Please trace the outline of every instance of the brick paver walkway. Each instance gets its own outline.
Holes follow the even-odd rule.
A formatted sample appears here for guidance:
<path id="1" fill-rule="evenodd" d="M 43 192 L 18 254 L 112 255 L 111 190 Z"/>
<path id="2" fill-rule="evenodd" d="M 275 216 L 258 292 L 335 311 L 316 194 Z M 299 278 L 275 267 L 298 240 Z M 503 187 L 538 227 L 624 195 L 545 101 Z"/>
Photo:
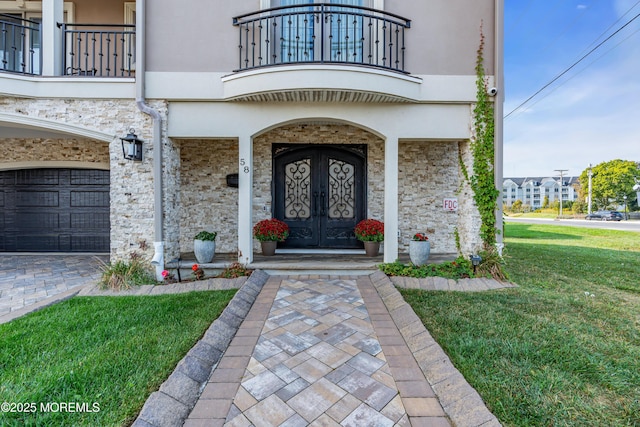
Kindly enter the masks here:
<path id="1" fill-rule="evenodd" d="M 9 321 L 37 307 L 55 302 L 62 298 L 71 297 L 83 286 L 97 281 L 101 274 L 101 262 L 108 262 L 108 255 L 48 255 L 40 254 L 34 255 L 0 254 L 0 323 Z"/>
<path id="2" fill-rule="evenodd" d="M 439 402 L 368 276 L 300 280 L 273 276 L 267 282 L 218 365 L 184 426 L 302 426 L 311 425 L 374 426 L 415 425 L 446 426 L 450 424 Z"/>

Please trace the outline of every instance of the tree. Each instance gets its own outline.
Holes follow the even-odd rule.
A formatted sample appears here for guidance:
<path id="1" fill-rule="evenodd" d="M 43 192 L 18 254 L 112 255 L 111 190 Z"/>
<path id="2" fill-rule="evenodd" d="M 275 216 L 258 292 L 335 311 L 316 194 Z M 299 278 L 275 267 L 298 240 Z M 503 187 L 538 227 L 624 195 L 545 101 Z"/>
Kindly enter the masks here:
<path id="1" fill-rule="evenodd" d="M 549 207 L 549 197 L 546 195 L 545 194 L 541 208 L 545 209 Z"/>
<path id="2" fill-rule="evenodd" d="M 577 200 L 573 203 L 572 208 L 572 212 L 575 214 L 580 214 L 585 213 L 586 207 L 586 203 L 581 200 Z"/>
<path id="3" fill-rule="evenodd" d="M 633 187 L 635 184 L 634 178 L 640 177 L 640 171 L 636 162 L 617 159 L 601 163 L 592 168 L 592 206 L 594 210 L 603 209 L 612 204 L 618 206 L 624 204 L 624 197 L 626 194 L 628 201 L 635 199 L 635 193 Z M 584 170 L 580 176 L 583 191 L 587 196 L 588 192 L 588 170 Z"/>
<path id="4" fill-rule="evenodd" d="M 514 201 L 511 207 L 512 212 L 522 212 L 522 201 L 518 199 L 519 200 Z"/>

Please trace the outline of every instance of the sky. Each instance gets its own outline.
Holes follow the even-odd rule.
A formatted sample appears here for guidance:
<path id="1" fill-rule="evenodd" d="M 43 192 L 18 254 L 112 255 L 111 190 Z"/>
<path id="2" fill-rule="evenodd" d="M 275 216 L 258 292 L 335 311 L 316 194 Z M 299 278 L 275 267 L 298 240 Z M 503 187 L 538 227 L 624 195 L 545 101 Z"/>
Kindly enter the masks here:
<path id="1" fill-rule="evenodd" d="M 640 14 L 640 0 L 505 0 L 505 53 L 504 62 L 505 84 L 504 125 L 504 177 L 559 176 L 555 169 L 565 169 L 564 176 L 578 176 L 589 166 L 616 159 L 640 161 L 640 16 L 572 68 L 575 63 L 633 18 Z M 566 71 L 563 75 L 521 107 L 522 103 Z"/>

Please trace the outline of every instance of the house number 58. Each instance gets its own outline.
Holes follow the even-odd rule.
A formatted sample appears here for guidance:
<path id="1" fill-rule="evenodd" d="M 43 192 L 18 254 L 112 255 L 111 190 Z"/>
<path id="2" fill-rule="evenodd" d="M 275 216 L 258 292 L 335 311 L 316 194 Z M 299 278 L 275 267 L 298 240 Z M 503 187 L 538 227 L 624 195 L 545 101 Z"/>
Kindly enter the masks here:
<path id="1" fill-rule="evenodd" d="M 246 165 L 246 162 L 244 158 L 241 158 L 240 160 L 240 164 L 242 168 L 244 173 L 249 173 L 250 170 L 248 165 Z"/>

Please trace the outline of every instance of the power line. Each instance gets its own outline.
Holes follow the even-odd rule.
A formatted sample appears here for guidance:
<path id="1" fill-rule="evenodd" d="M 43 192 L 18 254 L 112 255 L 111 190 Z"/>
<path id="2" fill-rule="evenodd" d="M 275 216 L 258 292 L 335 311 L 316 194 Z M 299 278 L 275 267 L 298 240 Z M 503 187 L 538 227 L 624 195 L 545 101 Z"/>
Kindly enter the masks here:
<path id="1" fill-rule="evenodd" d="M 606 29 L 588 46 L 583 51 L 583 52 L 587 50 L 591 46 L 597 42 L 597 40 L 604 36 L 605 34 L 619 22 L 628 14 L 639 4 L 640 4 L 640 0 L 639 0 L 632 6 L 622 15 Z"/>
<path id="2" fill-rule="evenodd" d="M 533 103 L 532 107 L 536 105 L 543 100 L 567 83 L 573 79 L 578 76 L 593 64 L 598 61 L 602 59 L 611 52 L 632 37 L 639 33 L 640 29 L 638 29 L 612 47 L 601 55 L 590 62 L 584 67 L 580 70 L 555 87 Z"/>
<path id="3" fill-rule="evenodd" d="M 567 73 L 599 48 L 605 43 L 639 17 L 640 17 L 640 13 L 635 16 L 613 33 L 606 38 L 601 42 L 566 69 L 524 101 L 503 117 L 504 119 L 508 118 L 512 114 L 526 104 L 532 99 L 540 93 Z"/>

